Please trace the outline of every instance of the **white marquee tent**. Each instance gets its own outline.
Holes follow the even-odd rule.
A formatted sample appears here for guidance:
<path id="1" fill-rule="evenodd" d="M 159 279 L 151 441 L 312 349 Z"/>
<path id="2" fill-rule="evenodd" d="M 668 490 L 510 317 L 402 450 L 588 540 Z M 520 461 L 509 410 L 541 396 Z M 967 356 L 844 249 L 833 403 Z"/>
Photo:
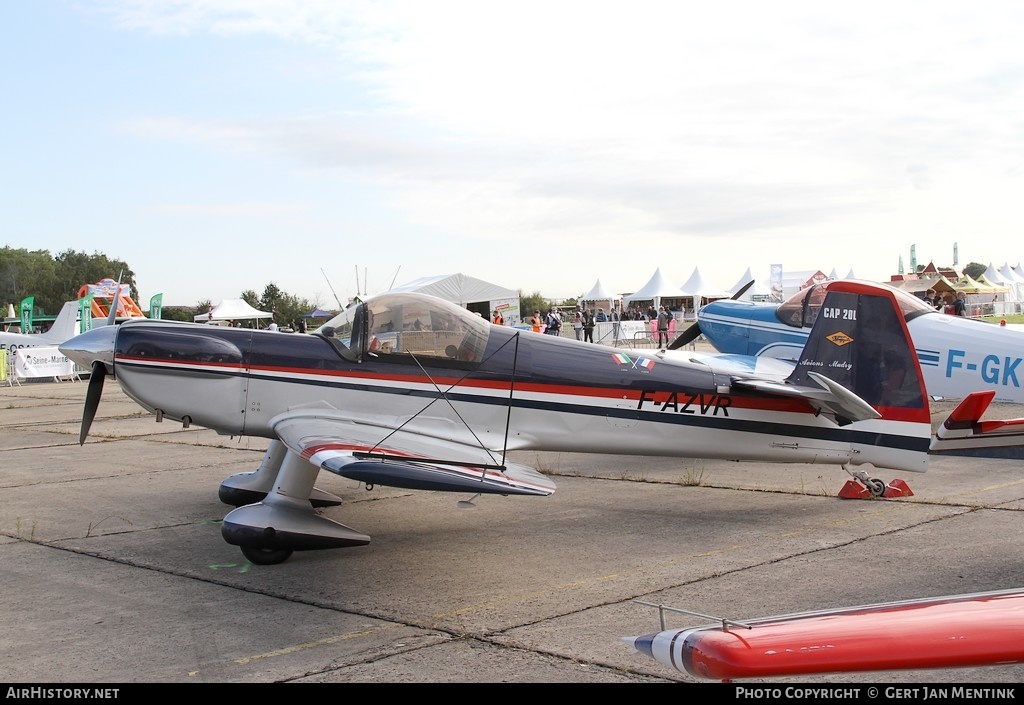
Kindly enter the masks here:
<path id="1" fill-rule="evenodd" d="M 440 275 L 420 278 L 389 290 L 391 292 L 407 293 L 414 292 L 435 296 L 480 314 L 483 318 L 489 318 L 492 310 L 498 310 L 502 315 L 506 325 L 514 326 L 520 323 L 520 295 L 518 290 L 510 289 L 459 273 L 454 274 Z"/>
<path id="2" fill-rule="evenodd" d="M 746 271 L 737 281 L 734 285 L 727 290 L 731 299 L 734 295 L 742 288 L 751 282 L 755 282 L 739 297 L 739 300 L 764 302 L 769 300 L 771 296 L 771 289 L 767 279 L 760 281 L 756 280 L 749 266 Z"/>
<path id="3" fill-rule="evenodd" d="M 393 292 L 416 292 L 434 296 L 464 307 L 471 303 L 488 302 L 499 299 L 519 299 L 519 292 L 459 273 L 454 274 L 433 276 L 420 278 L 389 290 Z"/>
<path id="4" fill-rule="evenodd" d="M 272 313 L 258 310 L 250 305 L 242 299 L 225 299 L 220 302 L 207 313 L 194 316 L 194 322 L 238 321 L 243 320 L 266 319 L 274 317 Z"/>
<path id="5" fill-rule="evenodd" d="M 700 272 L 699 267 L 695 267 L 691 276 L 682 286 L 681 289 L 694 298 L 693 304 L 694 308 L 698 308 L 705 303 L 718 299 L 729 298 L 730 293 L 724 290 L 707 281 Z"/>
<path id="6" fill-rule="evenodd" d="M 588 293 L 582 297 L 581 303 L 593 305 L 594 308 L 600 307 L 607 311 L 618 308 L 617 303 L 622 299 L 621 295 L 614 294 L 605 289 L 599 278 Z"/>
<path id="7" fill-rule="evenodd" d="M 654 307 L 660 306 L 663 299 L 667 299 L 675 301 L 688 298 L 693 295 L 670 283 L 658 268 L 647 283 L 639 290 L 623 298 L 623 305 L 638 302 L 652 302 Z"/>

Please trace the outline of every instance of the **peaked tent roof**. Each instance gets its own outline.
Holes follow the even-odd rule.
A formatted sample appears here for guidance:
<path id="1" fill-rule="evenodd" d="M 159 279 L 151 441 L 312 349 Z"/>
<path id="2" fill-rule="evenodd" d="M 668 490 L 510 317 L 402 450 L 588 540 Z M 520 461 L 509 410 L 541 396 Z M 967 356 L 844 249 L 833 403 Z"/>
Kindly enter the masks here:
<path id="1" fill-rule="evenodd" d="M 1009 266 L 1008 263 L 1004 263 L 998 270 L 1004 282 L 1011 283 L 1018 283 L 1024 281 L 1024 278 L 1014 269 Z"/>
<path id="2" fill-rule="evenodd" d="M 991 293 L 991 287 L 978 281 L 966 274 L 963 275 L 953 283 L 956 289 L 965 293 Z"/>
<path id="3" fill-rule="evenodd" d="M 887 286 L 915 295 L 925 292 L 930 289 L 932 289 L 939 293 L 952 292 L 958 289 L 955 281 L 949 279 L 942 275 L 936 275 L 933 271 L 929 276 L 917 278 L 885 282 Z"/>
<path id="4" fill-rule="evenodd" d="M 599 278 L 597 280 L 592 288 L 586 295 L 582 297 L 582 301 L 613 301 L 621 299 L 621 295 L 612 294 L 604 287 Z"/>
<path id="5" fill-rule="evenodd" d="M 691 277 L 682 285 L 681 289 L 694 297 L 713 299 L 729 298 L 730 293 L 710 283 L 704 279 L 698 267 L 695 267 Z"/>
<path id="6" fill-rule="evenodd" d="M 992 293 L 1008 293 L 1010 286 L 1001 281 L 995 282 L 989 280 L 985 273 L 983 273 L 976 278 L 976 281 L 991 290 Z"/>
<path id="7" fill-rule="evenodd" d="M 273 313 L 257 310 L 242 299 L 225 299 L 220 302 L 208 313 L 194 316 L 194 321 L 224 320 L 242 320 L 272 318 Z"/>
<path id="8" fill-rule="evenodd" d="M 729 294 L 733 295 L 749 282 L 755 279 L 749 266 L 748 266 L 745 271 L 733 286 L 728 289 Z M 757 287 L 756 281 L 752 288 Z"/>
<path id="9" fill-rule="evenodd" d="M 398 287 L 391 288 L 390 292 L 416 292 L 434 296 L 462 306 L 467 304 L 504 299 L 519 299 L 520 295 L 517 290 L 509 289 L 459 273 L 420 278 Z"/>
<path id="10" fill-rule="evenodd" d="M 989 282 L 993 284 L 1002 284 L 1006 282 L 1005 278 L 1003 276 L 994 266 L 991 262 L 982 276 Z"/>
<path id="11" fill-rule="evenodd" d="M 628 303 L 634 301 L 653 300 L 657 300 L 661 298 L 685 298 L 694 296 L 671 284 L 664 276 L 659 267 L 647 283 L 639 290 L 629 295 L 623 297 L 623 302 Z"/>
<path id="12" fill-rule="evenodd" d="M 757 281 L 753 275 L 749 266 L 744 273 L 733 286 L 726 290 L 731 298 L 744 286 L 753 281 L 755 282 L 739 297 L 739 300 L 752 301 L 755 297 L 762 298 L 771 296 L 771 289 L 767 280 Z"/>

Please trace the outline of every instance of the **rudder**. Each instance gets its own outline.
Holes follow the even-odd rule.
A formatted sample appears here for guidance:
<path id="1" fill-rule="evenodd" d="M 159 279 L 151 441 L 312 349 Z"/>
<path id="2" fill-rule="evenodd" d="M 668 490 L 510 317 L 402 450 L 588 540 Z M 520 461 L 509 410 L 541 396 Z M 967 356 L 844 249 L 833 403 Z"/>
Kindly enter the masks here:
<path id="1" fill-rule="evenodd" d="M 788 381 L 802 385 L 815 384 L 807 372 L 815 372 L 825 376 L 851 391 L 879 412 L 883 419 L 930 423 L 930 411 L 922 373 L 906 323 L 894 294 L 884 285 L 854 281 L 836 281 L 831 283 L 797 365 Z"/>

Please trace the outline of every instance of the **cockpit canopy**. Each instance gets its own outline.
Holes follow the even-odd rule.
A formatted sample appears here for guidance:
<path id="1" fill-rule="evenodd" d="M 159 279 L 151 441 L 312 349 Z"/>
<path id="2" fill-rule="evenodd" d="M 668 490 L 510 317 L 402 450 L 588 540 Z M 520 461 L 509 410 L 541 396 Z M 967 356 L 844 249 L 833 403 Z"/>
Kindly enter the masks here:
<path id="1" fill-rule="evenodd" d="M 811 328 L 817 317 L 829 287 L 833 280 L 829 280 L 808 287 L 796 293 L 778 307 L 775 313 L 779 320 L 787 325 L 798 328 Z M 925 313 L 937 313 L 932 306 L 911 294 L 891 286 L 905 322 Z"/>
<path id="2" fill-rule="evenodd" d="M 398 356 L 441 359 L 469 363 L 479 363 L 483 357 L 490 328 L 488 321 L 452 303 L 435 297 L 412 293 L 395 293 L 381 295 L 350 307 L 324 324 L 317 332 L 338 345 L 346 358 L 361 361 L 368 357 Z"/>

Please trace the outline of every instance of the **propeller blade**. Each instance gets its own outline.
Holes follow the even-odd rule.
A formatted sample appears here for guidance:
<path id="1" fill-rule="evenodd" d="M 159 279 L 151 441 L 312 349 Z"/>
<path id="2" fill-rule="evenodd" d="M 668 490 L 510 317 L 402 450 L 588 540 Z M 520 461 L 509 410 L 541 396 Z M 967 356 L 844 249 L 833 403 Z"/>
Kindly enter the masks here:
<path id="1" fill-rule="evenodd" d="M 83 414 L 79 440 L 81 446 L 83 445 L 95 416 L 102 393 L 106 371 L 104 363 L 96 360 L 92 365 Z"/>
<path id="2" fill-rule="evenodd" d="M 123 275 L 123 269 L 119 273 L 117 284 L 108 315 L 107 325 L 114 325 L 116 318 L 116 314 L 120 299 L 121 283 Z"/>
<path id="3" fill-rule="evenodd" d="M 729 298 L 735 300 L 739 299 L 755 282 L 755 280 L 751 280 L 738 290 L 735 294 Z"/>
<path id="4" fill-rule="evenodd" d="M 697 321 L 696 321 L 688 328 L 667 346 L 666 350 L 676 350 L 692 342 L 702 334 Z M 738 300 L 755 282 L 755 280 L 750 280 L 730 297 L 731 300 Z"/>
<path id="5" fill-rule="evenodd" d="M 676 350 L 692 342 L 701 335 L 701 331 L 698 322 L 695 321 L 669 344 L 666 349 L 669 350 Z"/>

